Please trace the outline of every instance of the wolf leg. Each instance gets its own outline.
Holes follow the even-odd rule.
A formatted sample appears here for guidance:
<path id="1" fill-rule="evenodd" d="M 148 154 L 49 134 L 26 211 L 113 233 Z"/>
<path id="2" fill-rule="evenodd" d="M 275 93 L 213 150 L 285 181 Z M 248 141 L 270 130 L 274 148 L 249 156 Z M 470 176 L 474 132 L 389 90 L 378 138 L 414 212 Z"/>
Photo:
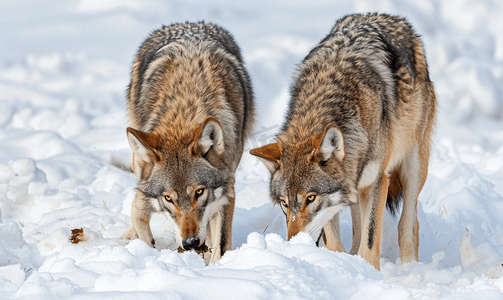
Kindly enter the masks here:
<path id="1" fill-rule="evenodd" d="M 351 211 L 352 225 L 352 231 L 353 235 L 352 240 L 352 245 L 351 249 L 349 253 L 353 255 L 358 253 L 359 247 L 360 249 L 361 229 L 360 209 L 360 205 L 359 203 L 355 203 L 350 206 Z"/>
<path id="2" fill-rule="evenodd" d="M 343 245 L 340 239 L 340 223 L 339 212 L 335 216 L 324 225 L 323 232 L 324 236 L 322 240 L 325 247 L 326 248 L 332 251 L 344 252 L 345 250 Z"/>
<path id="3" fill-rule="evenodd" d="M 400 178 L 404 192 L 404 200 L 402 214 L 398 226 L 398 239 L 400 251 L 400 257 L 403 262 L 418 261 L 419 227 L 419 223 L 417 217 L 417 206 L 418 196 L 425 182 L 428 169 L 428 161 L 429 153 L 421 153 L 417 144 L 402 164 Z"/>
<path id="4" fill-rule="evenodd" d="M 126 239 L 134 239 L 139 238 L 138 234 L 134 225 L 132 223 L 127 230 L 121 237 L 121 238 Z"/>
<path id="5" fill-rule="evenodd" d="M 224 241 L 221 241 L 222 255 L 223 255 L 225 251 L 229 251 L 232 250 L 232 230 L 233 216 L 235 205 L 235 200 L 234 189 L 232 186 L 232 194 L 229 198 L 229 204 L 224 207 L 224 220 L 222 229 L 223 233 L 222 234 L 225 239 Z"/>
<path id="6" fill-rule="evenodd" d="M 223 206 L 222 211 L 216 214 L 210 221 L 209 227 L 208 237 L 210 241 L 212 252 L 210 259 L 209 264 L 211 264 L 220 259 L 223 254 L 227 251 L 232 249 L 232 223 L 234 204 L 233 198 L 228 205 Z"/>
<path id="7" fill-rule="evenodd" d="M 209 246 L 211 249 L 211 255 L 210 259 L 209 264 L 211 264 L 220 259 L 222 254 L 220 243 L 221 238 L 222 234 L 221 227 L 222 229 L 222 214 L 218 213 L 209 221 L 209 227 L 208 238 L 210 239 Z"/>
<path id="8" fill-rule="evenodd" d="M 219 212 L 216 213 L 209 223 L 209 228 L 208 237 L 210 246 L 212 252 L 209 263 L 210 264 L 220 259 L 225 252 L 232 249 L 232 229 L 233 215 L 235 203 L 235 196 L 232 182 L 227 189 L 228 192 L 226 196 L 228 203 L 222 206 Z"/>
<path id="9" fill-rule="evenodd" d="M 138 238 L 145 242 L 148 246 L 154 247 L 155 242 L 150 228 L 150 222 L 151 216 L 150 211 L 144 209 L 145 204 L 143 199 L 139 198 L 138 193 L 132 203 L 131 216 L 132 224 L 123 236 L 125 238 Z"/>
<path id="10" fill-rule="evenodd" d="M 361 256 L 378 270 L 380 270 L 380 247 L 384 212 L 386 204 L 389 181 L 389 177 L 384 174 L 382 174 L 376 182 L 362 193 L 360 195 L 360 205 L 362 225 L 362 232 L 358 254 Z"/>

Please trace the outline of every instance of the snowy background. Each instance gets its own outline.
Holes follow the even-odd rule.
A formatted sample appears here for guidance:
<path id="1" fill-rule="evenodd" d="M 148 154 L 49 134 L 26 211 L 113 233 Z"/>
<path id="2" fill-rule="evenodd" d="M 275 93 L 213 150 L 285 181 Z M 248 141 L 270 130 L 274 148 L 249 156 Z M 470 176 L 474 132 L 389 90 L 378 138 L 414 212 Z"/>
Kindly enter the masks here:
<path id="1" fill-rule="evenodd" d="M 198 298 L 221 299 L 483 299 L 503 299 L 503 2 L 498 0 L 429 0 L 408 2 L 399 0 L 307 1 L 144 1 L 126 0 L 34 1 L 1 1 L 0 22 L 0 299 L 194 299 Z M 114 166 L 118 163 L 129 164 L 131 154 L 125 133 L 127 125 L 124 96 L 134 55 L 140 44 L 152 30 L 169 23 L 204 20 L 222 25 L 232 33 L 241 48 L 254 85 L 259 118 L 255 133 L 247 145 L 248 150 L 272 141 L 282 121 L 288 100 L 288 87 L 297 64 L 330 30 L 336 20 L 345 14 L 372 11 L 392 13 L 407 17 L 423 40 L 440 107 L 428 181 L 419 198 L 420 245 L 419 263 L 402 264 L 398 256 L 396 219 L 386 214 L 380 273 L 360 258 L 315 247 L 309 236 L 301 234 L 289 242 L 285 241 L 285 219 L 279 207 L 273 207 L 268 196 L 268 171 L 252 156 L 245 154 L 237 176 L 237 203 L 233 231 L 233 249 L 214 265 L 205 266 L 203 259 L 195 253 L 180 254 L 169 249 L 174 247 L 169 222 L 162 214 L 151 221 L 157 245 L 164 250 L 151 249 L 138 239 L 130 242 L 118 239 L 130 224 L 129 212 L 136 181 L 134 175 Z M 343 241 L 348 249 L 351 243 L 350 213 L 346 210 L 341 217 Z M 76 245 L 69 242 L 71 229 L 83 228 L 86 241 Z"/>

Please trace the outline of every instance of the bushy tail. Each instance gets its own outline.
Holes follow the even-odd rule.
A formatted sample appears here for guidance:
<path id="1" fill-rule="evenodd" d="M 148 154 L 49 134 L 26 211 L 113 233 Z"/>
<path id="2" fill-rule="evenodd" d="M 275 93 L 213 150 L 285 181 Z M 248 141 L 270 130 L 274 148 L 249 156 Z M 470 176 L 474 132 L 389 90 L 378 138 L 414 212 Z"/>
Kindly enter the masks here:
<path id="1" fill-rule="evenodd" d="M 392 173 L 390 179 L 390 183 L 388 189 L 388 193 L 386 206 L 392 215 L 396 215 L 397 212 L 403 199 L 403 189 L 399 174 L 399 168 Z"/>

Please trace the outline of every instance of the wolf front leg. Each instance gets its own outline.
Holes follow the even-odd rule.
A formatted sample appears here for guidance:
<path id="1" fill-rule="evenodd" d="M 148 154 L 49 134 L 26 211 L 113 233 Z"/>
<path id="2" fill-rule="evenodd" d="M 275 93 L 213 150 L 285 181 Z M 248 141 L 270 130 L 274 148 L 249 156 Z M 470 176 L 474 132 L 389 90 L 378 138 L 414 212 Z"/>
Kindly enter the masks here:
<path id="1" fill-rule="evenodd" d="M 374 184 L 360 191 L 360 206 L 362 227 L 360 246 L 358 254 L 378 270 L 380 270 L 380 247 L 383 222 L 383 217 L 386 204 L 389 181 L 389 177 L 384 174 L 383 173 Z"/>
<path id="2" fill-rule="evenodd" d="M 327 222 L 324 227 L 324 233 L 327 240 L 323 239 L 324 244 L 327 249 L 334 251 L 344 252 L 345 250 L 340 238 L 339 214 L 336 214 L 333 219 Z M 352 223 L 352 231 L 353 237 L 352 242 L 352 246 L 349 253 L 353 255 L 357 254 L 360 247 L 361 238 L 361 234 L 360 207 L 359 203 L 355 203 L 350 206 L 351 211 Z"/>
<path id="3" fill-rule="evenodd" d="M 150 227 L 151 212 L 145 208 L 145 200 L 137 194 L 135 198 L 132 203 L 131 212 L 131 219 L 132 223 L 122 238 L 131 239 L 138 238 L 145 242 L 148 246 L 154 247 L 155 243 Z"/>
<path id="4" fill-rule="evenodd" d="M 340 238 L 340 228 L 339 213 L 336 213 L 333 218 L 326 223 L 323 229 L 323 239 L 322 237 L 323 244 L 326 248 L 332 251 L 344 252 L 345 250 Z"/>
<path id="5" fill-rule="evenodd" d="M 232 249 L 232 225 L 235 202 L 234 189 L 232 185 L 229 190 L 226 196 L 227 200 L 228 200 L 226 204 L 222 206 L 220 211 L 216 213 L 209 223 L 208 240 L 209 238 L 209 246 L 212 250 L 209 265 L 220 259 L 225 252 Z"/>
<path id="6" fill-rule="evenodd" d="M 353 235 L 352 242 L 352 246 L 349 253 L 353 255 L 357 254 L 359 250 L 360 246 L 361 238 L 361 224 L 360 205 L 359 203 L 355 203 L 350 206 L 351 211 L 352 225 L 352 231 Z"/>

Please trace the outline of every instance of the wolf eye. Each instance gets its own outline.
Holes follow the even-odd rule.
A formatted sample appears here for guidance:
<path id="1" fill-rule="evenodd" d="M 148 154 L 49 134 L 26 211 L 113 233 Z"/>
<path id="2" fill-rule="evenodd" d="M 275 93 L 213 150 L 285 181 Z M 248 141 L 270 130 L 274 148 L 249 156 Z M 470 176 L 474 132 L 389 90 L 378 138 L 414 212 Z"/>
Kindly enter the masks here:
<path id="1" fill-rule="evenodd" d="M 171 196 L 167 195 L 163 197 L 165 198 L 165 200 L 170 203 L 173 203 L 173 200 Z"/>
<path id="2" fill-rule="evenodd" d="M 313 202 L 315 202 L 313 201 L 317 198 L 316 197 L 315 195 L 311 195 L 307 197 L 306 200 L 307 204 L 309 204 Z"/>
<path id="3" fill-rule="evenodd" d="M 286 201 L 285 200 L 281 200 L 281 204 L 285 207 L 288 207 L 288 205 Z"/>
<path id="4" fill-rule="evenodd" d="M 204 189 L 198 189 L 195 191 L 195 195 L 197 199 L 198 198 L 203 195 L 204 191 Z"/>

